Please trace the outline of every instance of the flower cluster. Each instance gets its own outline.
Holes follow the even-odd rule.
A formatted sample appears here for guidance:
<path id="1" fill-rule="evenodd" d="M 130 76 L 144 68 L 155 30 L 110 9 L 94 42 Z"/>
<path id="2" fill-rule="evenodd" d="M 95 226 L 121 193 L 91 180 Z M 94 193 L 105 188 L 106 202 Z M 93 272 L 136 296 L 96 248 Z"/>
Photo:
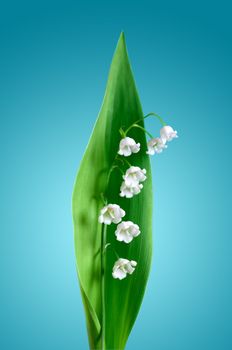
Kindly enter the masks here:
<path id="1" fill-rule="evenodd" d="M 120 242 L 128 244 L 136 237 L 140 234 L 140 230 L 139 226 L 131 221 L 122 221 L 122 218 L 127 214 L 118 204 L 108 204 L 101 209 L 99 219 L 99 223 L 107 225 L 113 224 L 117 224 L 115 232 L 116 239 Z M 119 195 L 122 197 L 131 198 L 140 193 L 143 187 L 143 183 L 146 179 L 146 169 L 141 169 L 139 166 L 130 166 L 123 176 L 123 180 L 120 189 Z M 172 127 L 165 125 L 160 129 L 160 137 L 152 138 L 148 141 L 146 153 L 150 155 L 159 154 L 167 147 L 167 143 L 177 137 L 177 131 L 174 131 Z M 114 265 L 112 274 L 113 278 L 121 280 L 125 278 L 129 274 L 133 273 L 137 264 L 134 260 L 130 260 L 118 257 L 118 259 Z M 118 154 L 125 157 L 129 157 L 134 153 L 138 153 L 140 150 L 140 143 L 136 143 L 134 139 L 126 136 L 127 131 L 134 126 L 140 127 L 136 124 L 132 124 L 124 134 L 119 144 Z M 156 116 L 153 112 L 152 114 Z M 147 131 L 141 127 L 140 128 Z M 151 135 L 147 132 L 151 137 Z"/>
<path id="2" fill-rule="evenodd" d="M 126 172 L 123 176 L 123 180 L 122 184 L 120 188 L 120 196 L 122 197 L 131 198 L 135 195 L 139 194 L 140 193 L 143 186 L 140 182 L 142 182 L 146 180 L 146 169 L 141 169 L 140 167 L 136 166 L 131 166 Z"/>
<path id="3" fill-rule="evenodd" d="M 146 153 L 150 155 L 158 154 L 162 152 L 167 147 L 166 143 L 169 142 L 175 138 L 177 138 L 177 131 L 174 131 L 172 127 L 170 126 L 165 126 L 161 128 L 160 133 L 160 137 L 154 138 L 151 139 L 148 143 L 148 149 Z"/>
<path id="4" fill-rule="evenodd" d="M 117 240 L 121 242 L 130 243 L 133 239 L 133 238 L 139 236 L 140 232 L 139 226 L 131 221 L 122 221 L 122 219 L 126 214 L 124 210 L 120 206 L 116 204 L 109 204 L 101 209 L 99 219 L 99 223 L 106 224 L 104 225 L 109 225 L 113 223 L 118 224 L 115 233 Z M 121 280 L 126 277 L 127 273 L 130 274 L 134 271 L 137 264 L 134 260 L 130 261 L 126 259 L 119 258 L 115 263 L 113 269 L 112 276 Z"/>
<path id="5" fill-rule="evenodd" d="M 120 208 L 121 207 L 116 204 L 109 204 L 104 207 L 101 210 L 99 218 L 99 223 L 102 223 L 106 225 L 109 225 L 113 223 L 118 224 L 115 233 L 117 240 L 122 242 L 123 240 L 125 243 L 129 243 L 134 239 L 132 238 L 137 237 L 140 233 L 139 226 L 130 221 L 122 221 L 122 219 L 125 215 L 126 214 L 124 210 Z"/>

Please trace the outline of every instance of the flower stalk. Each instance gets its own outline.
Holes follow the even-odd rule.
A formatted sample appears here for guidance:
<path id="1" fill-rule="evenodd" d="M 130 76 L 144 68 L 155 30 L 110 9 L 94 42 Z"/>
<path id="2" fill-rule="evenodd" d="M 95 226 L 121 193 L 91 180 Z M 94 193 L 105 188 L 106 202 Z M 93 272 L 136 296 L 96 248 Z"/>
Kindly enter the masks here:
<path id="1" fill-rule="evenodd" d="M 127 135 L 128 132 L 133 128 L 138 128 L 144 131 L 149 137 L 153 138 L 152 134 L 151 134 L 144 128 L 136 123 L 132 124 L 126 131 L 125 134 Z"/>
<path id="2" fill-rule="evenodd" d="M 101 336 L 101 350 L 105 350 L 105 254 L 104 254 L 106 243 L 106 224 L 102 224 L 101 241 L 101 295 L 102 299 L 101 300 L 102 306 L 101 310 L 102 308 Z"/>
<path id="3" fill-rule="evenodd" d="M 163 126 L 167 125 L 166 124 L 161 116 L 160 117 L 157 113 L 151 112 L 149 113 L 143 117 L 143 119 L 147 119 L 146 118 L 151 116 L 157 118 L 158 118 L 158 119 Z"/>
<path id="4" fill-rule="evenodd" d="M 119 132 L 122 138 L 119 144 L 119 149 L 115 157 L 112 165 L 109 171 L 107 179 L 107 188 L 108 188 L 110 177 L 114 169 L 119 169 L 122 174 L 123 181 L 120 188 L 119 196 L 129 198 L 139 194 L 143 188 L 142 182 L 146 180 L 146 169 L 142 169 L 137 166 L 133 166 L 124 158 L 140 151 L 140 143 L 136 143 L 134 139 L 127 137 L 127 133 L 133 128 L 139 128 L 152 138 L 147 144 L 147 154 L 152 155 L 162 153 L 163 149 L 167 148 L 166 143 L 177 137 L 177 131 L 174 131 L 172 127 L 168 126 L 158 114 L 151 112 L 132 124 L 124 131 L 122 127 L 120 127 Z M 105 250 L 110 244 L 106 244 L 106 225 L 114 224 L 118 224 L 115 233 L 117 240 L 128 244 L 136 237 L 140 234 L 139 226 L 130 221 L 122 221 L 122 218 L 126 215 L 125 211 L 116 204 L 107 204 L 107 200 L 105 205 L 101 210 L 99 218 L 99 222 L 103 224 L 102 227 L 101 258 L 102 274 L 102 305 L 104 310 L 104 285 L 105 265 L 104 254 Z M 137 262 L 121 258 L 114 251 L 118 259 L 115 263 L 112 274 L 114 278 L 122 279 L 134 272 Z M 150 116 L 158 118 L 162 125 L 160 132 L 160 137 L 155 138 L 143 127 L 137 124 L 139 122 Z M 115 164 L 117 161 L 121 161 L 122 165 L 126 164 L 130 166 L 124 174 L 119 165 Z M 102 325 L 102 330 L 104 333 L 104 319 Z"/>

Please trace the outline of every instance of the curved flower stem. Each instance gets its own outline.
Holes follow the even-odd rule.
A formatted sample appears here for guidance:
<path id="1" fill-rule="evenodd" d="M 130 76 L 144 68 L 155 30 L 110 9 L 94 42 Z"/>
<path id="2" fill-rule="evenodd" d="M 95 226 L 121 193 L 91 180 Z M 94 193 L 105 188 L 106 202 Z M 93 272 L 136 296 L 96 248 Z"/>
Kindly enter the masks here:
<path id="1" fill-rule="evenodd" d="M 150 136 L 148 137 L 154 138 L 152 134 L 149 133 L 146 129 L 139 125 L 135 123 L 133 124 L 125 131 L 126 135 L 129 131 L 130 130 L 135 127 L 141 129 L 142 130 Z"/>
<path id="2" fill-rule="evenodd" d="M 134 122 L 135 123 L 133 124 L 138 123 L 151 116 L 152 116 L 159 119 L 159 120 L 164 127 L 166 124 L 161 116 L 160 117 L 157 113 L 151 112 L 149 113 L 142 118 Z"/>
<path id="3" fill-rule="evenodd" d="M 123 162 L 127 164 L 127 166 L 128 164 L 130 168 L 131 166 L 130 162 L 126 159 L 124 159 Z"/>
<path id="4" fill-rule="evenodd" d="M 107 203 L 107 201 L 104 195 L 104 193 L 101 193 L 100 196 L 103 203 L 105 206 Z"/>
<path id="5" fill-rule="evenodd" d="M 124 174 L 124 173 L 121 168 L 117 165 L 112 165 L 112 166 L 109 171 L 107 179 L 107 188 L 108 188 L 110 177 L 114 169 L 118 169 L 122 174 L 123 176 Z"/>
<path id="6" fill-rule="evenodd" d="M 123 139 L 124 137 L 125 139 L 126 135 L 123 129 L 122 130 L 122 126 L 119 130 L 119 132 Z"/>
<path id="7" fill-rule="evenodd" d="M 113 251 L 115 255 L 117 258 L 118 260 L 120 258 L 116 251 L 111 244 L 112 243 L 107 243 L 105 246 L 105 252 L 107 248 L 110 247 Z"/>
<path id="8" fill-rule="evenodd" d="M 112 243 L 107 243 L 105 246 L 104 250 L 106 253 L 106 250 L 111 244 Z"/>
<path id="9" fill-rule="evenodd" d="M 118 154 L 117 154 L 115 158 L 115 162 L 116 160 L 119 161 L 124 165 L 125 163 L 130 166 L 128 167 L 132 167 L 131 166 L 130 162 L 126 159 L 121 159 Z M 119 166 L 120 171 L 124 174 L 121 168 Z"/>
<path id="10" fill-rule="evenodd" d="M 142 118 L 137 120 L 124 131 L 122 127 L 119 130 L 120 135 L 124 138 L 126 137 L 128 132 L 133 128 L 136 127 L 141 129 L 146 133 L 152 138 L 154 138 L 146 129 L 141 126 L 140 126 L 136 124 L 151 116 L 157 118 L 164 127 L 166 124 L 161 116 L 160 117 L 157 113 L 151 112 L 150 112 Z"/>
<path id="11" fill-rule="evenodd" d="M 162 118 L 163 117 L 160 117 L 157 113 L 151 112 L 149 113 L 142 118 L 145 119 L 150 116 L 152 116 L 158 118 L 162 125 L 165 126 L 166 124 Z"/>
<path id="12" fill-rule="evenodd" d="M 142 118 L 137 120 L 138 121 L 135 121 L 131 126 L 130 125 L 126 131 L 124 131 L 121 127 L 119 131 L 122 136 L 125 137 L 129 130 L 133 128 L 136 124 L 151 116 L 157 118 L 164 127 L 166 124 L 161 116 L 160 117 L 157 113 L 151 112 L 149 113 Z M 144 128 L 145 133 L 146 132 Z"/>
<path id="13" fill-rule="evenodd" d="M 102 200 L 105 206 L 106 204 L 107 206 L 107 199 L 105 195 L 106 195 L 109 184 L 110 179 L 111 175 L 114 170 L 114 169 L 118 169 L 123 176 L 124 174 L 124 173 L 122 169 L 121 170 L 120 166 L 115 164 L 115 161 L 118 160 L 122 162 L 124 165 L 124 161 L 122 159 L 118 158 L 118 154 L 116 154 L 115 158 L 111 167 L 108 174 L 107 179 L 107 183 L 105 191 L 105 193 L 101 193 L 100 195 Z"/>
<path id="14" fill-rule="evenodd" d="M 117 161 L 119 161 L 124 164 L 124 160 L 120 158 L 119 154 L 116 154 L 114 162 Z"/>

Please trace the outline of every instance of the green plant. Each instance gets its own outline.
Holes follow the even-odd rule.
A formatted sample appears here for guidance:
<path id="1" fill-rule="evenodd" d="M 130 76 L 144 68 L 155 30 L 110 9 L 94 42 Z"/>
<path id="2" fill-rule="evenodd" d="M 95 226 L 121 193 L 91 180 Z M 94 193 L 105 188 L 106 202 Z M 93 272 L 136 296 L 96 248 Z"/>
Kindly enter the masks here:
<path id="1" fill-rule="evenodd" d="M 73 211 L 76 263 L 78 275 L 86 317 L 90 349 L 124 349 L 129 335 L 138 313 L 144 294 L 151 264 L 152 250 L 152 180 L 149 154 L 159 153 L 165 148 L 169 130 L 170 139 L 176 135 L 172 128 L 166 126 L 161 117 L 153 112 L 144 117 L 129 62 L 123 32 L 119 39 L 110 70 L 106 91 L 101 109 L 87 147 L 76 179 L 73 196 Z M 144 127 L 144 119 L 151 115 L 159 119 L 164 127 L 160 138 L 153 138 Z M 147 145 L 146 132 L 152 138 Z"/>

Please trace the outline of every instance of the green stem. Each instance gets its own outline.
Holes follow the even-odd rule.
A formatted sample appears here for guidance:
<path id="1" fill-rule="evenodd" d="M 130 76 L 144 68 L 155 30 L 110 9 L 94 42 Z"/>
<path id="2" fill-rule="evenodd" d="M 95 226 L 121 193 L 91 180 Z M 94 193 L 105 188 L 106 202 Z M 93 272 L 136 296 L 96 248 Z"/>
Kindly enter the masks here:
<path id="1" fill-rule="evenodd" d="M 125 159 L 122 161 L 127 164 L 127 166 L 128 164 L 130 168 L 131 166 L 131 165 L 129 161 Z"/>
<path id="2" fill-rule="evenodd" d="M 107 248 L 110 247 L 113 251 L 115 255 L 117 258 L 118 260 L 120 258 L 113 246 L 112 247 L 111 243 L 107 243 L 105 246 L 105 252 Z"/>
<path id="3" fill-rule="evenodd" d="M 109 173 L 107 179 L 107 188 L 108 188 L 110 177 L 114 169 L 118 169 L 122 174 L 123 176 L 124 174 L 124 173 L 121 168 L 117 165 L 114 165 L 110 168 Z"/>
<path id="4" fill-rule="evenodd" d="M 119 129 L 119 133 L 120 133 L 122 137 L 126 137 L 127 133 L 133 128 L 136 127 L 141 129 L 146 133 L 152 138 L 154 137 L 145 129 L 138 125 L 137 124 L 145 119 L 150 116 L 157 118 L 164 127 L 166 124 L 162 118 L 162 117 L 157 114 L 158 113 L 150 112 L 142 118 L 135 121 L 132 125 L 128 127 L 126 131 L 125 131 L 121 128 Z"/>
<path id="5" fill-rule="evenodd" d="M 101 193 L 100 196 L 102 201 L 104 205 L 106 205 L 107 201 L 103 193 Z"/>
<path id="6" fill-rule="evenodd" d="M 162 118 L 162 117 L 157 114 L 158 113 L 151 112 L 149 113 L 143 117 L 144 118 L 139 119 L 132 124 L 126 131 L 125 133 L 127 133 L 133 126 L 133 125 L 138 123 L 142 121 L 150 116 L 157 118 L 158 118 L 162 125 L 165 126 L 166 124 Z"/>
<path id="7" fill-rule="evenodd" d="M 134 124 L 133 124 L 127 129 L 125 133 L 126 133 L 131 129 L 135 127 L 138 128 L 142 130 L 150 136 L 148 137 L 154 138 L 153 135 L 149 133 L 146 129 L 141 126 L 136 124 L 135 122 Z"/>
<path id="8" fill-rule="evenodd" d="M 101 350 L 105 350 L 105 254 L 104 254 L 106 242 L 106 230 L 107 226 L 104 224 L 102 225 L 101 244 L 101 297 L 102 311 L 101 330 Z"/>
<path id="9" fill-rule="evenodd" d="M 126 135 L 123 129 L 122 130 L 122 126 L 119 130 L 119 132 L 123 139 L 124 137 L 125 139 Z"/>
<path id="10" fill-rule="evenodd" d="M 123 158 L 122 160 L 119 155 L 120 154 L 116 154 L 114 162 L 119 161 L 123 164 L 124 164 Z"/>
<path id="11" fill-rule="evenodd" d="M 115 249 L 112 247 L 114 253 L 117 259 L 119 259 L 120 258 Z"/>
<path id="12" fill-rule="evenodd" d="M 157 114 L 153 112 L 149 113 L 142 118 L 145 119 L 150 116 L 152 116 L 158 118 L 162 125 L 165 126 L 166 124 L 162 118 L 163 117 L 161 117 Z"/>

